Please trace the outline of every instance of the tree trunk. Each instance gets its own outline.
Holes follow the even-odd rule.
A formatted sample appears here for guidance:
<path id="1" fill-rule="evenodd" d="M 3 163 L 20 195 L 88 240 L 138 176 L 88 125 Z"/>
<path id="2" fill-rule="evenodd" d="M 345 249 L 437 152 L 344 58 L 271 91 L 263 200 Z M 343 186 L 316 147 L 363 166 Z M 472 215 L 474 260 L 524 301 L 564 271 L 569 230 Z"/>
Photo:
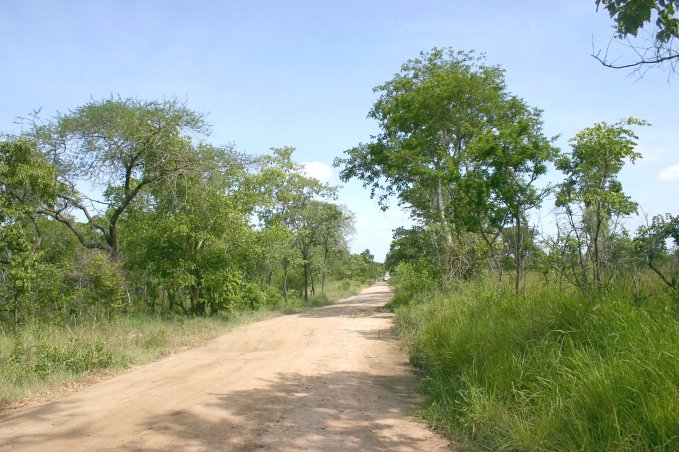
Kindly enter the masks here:
<path id="1" fill-rule="evenodd" d="M 515 222 L 516 226 L 515 239 L 515 258 L 516 272 L 515 291 L 517 295 L 520 293 L 521 269 L 522 262 L 521 259 L 522 238 L 521 233 L 521 223 L 520 214 L 518 205 L 515 210 Z"/>
<path id="2" fill-rule="evenodd" d="M 600 266 L 601 262 L 600 251 L 600 237 L 602 221 L 601 214 L 601 207 L 600 203 L 597 203 L 596 215 L 595 220 L 595 228 L 593 240 L 594 256 L 593 263 L 594 281 L 597 288 L 600 287 L 601 281 L 601 271 Z"/>
<path id="3" fill-rule="evenodd" d="M 15 294 L 15 297 L 13 309 L 13 332 L 16 333 L 18 329 L 19 317 L 19 301 L 17 296 Z"/>
<path id="4" fill-rule="evenodd" d="M 312 271 L 311 270 L 310 275 L 311 291 L 311 295 L 314 296 L 315 296 L 315 285 L 314 272 Z"/>
<path id="5" fill-rule="evenodd" d="M 304 302 L 308 301 L 308 286 L 309 274 L 308 276 L 309 270 L 309 266 L 305 259 L 304 265 L 303 263 L 304 284 Z"/>
<path id="6" fill-rule="evenodd" d="M 168 289 L 167 291 L 168 297 L 168 312 L 171 314 L 173 311 L 175 302 L 175 298 L 174 293 L 172 289 Z"/>
<path id="7" fill-rule="evenodd" d="M 439 178 L 436 185 L 435 189 L 437 209 L 439 213 L 441 221 L 444 231 L 448 251 L 452 250 L 453 246 L 453 239 L 445 212 L 445 204 L 443 198 L 443 188 L 441 179 Z"/>
<path id="8" fill-rule="evenodd" d="M 324 253 L 323 266 L 321 276 L 321 293 L 324 294 L 324 290 L 326 271 L 327 260 L 329 251 L 329 248 L 326 243 L 325 247 L 324 248 Z"/>
<path id="9" fill-rule="evenodd" d="M 288 279 L 288 270 L 289 262 L 287 259 L 283 259 L 284 280 L 283 283 L 283 291 L 284 299 L 287 305 L 288 299 L 287 283 Z"/>

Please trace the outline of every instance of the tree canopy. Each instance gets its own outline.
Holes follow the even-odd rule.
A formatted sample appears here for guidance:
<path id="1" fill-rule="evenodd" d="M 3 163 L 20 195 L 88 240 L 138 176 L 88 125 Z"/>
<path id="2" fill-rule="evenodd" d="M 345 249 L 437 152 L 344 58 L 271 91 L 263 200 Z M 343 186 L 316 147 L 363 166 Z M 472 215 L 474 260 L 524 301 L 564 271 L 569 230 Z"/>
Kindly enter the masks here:
<path id="1" fill-rule="evenodd" d="M 243 155 L 232 146 L 217 146 L 207 142 L 208 126 L 203 116 L 175 100 L 148 101 L 131 98 L 112 97 L 91 102 L 42 122 L 37 118 L 21 136 L 9 136 L 0 143 L 0 328 L 7 319 L 16 327 L 26 318 L 54 312 L 67 316 L 73 313 L 146 309 L 192 315 L 228 315 L 237 311 L 300 301 L 326 289 L 327 281 L 373 278 L 377 265 L 349 252 L 348 243 L 353 230 L 353 214 L 335 203 L 335 188 L 305 175 L 302 166 L 293 161 L 294 148 L 282 147 L 260 156 Z"/>
<path id="2" fill-rule="evenodd" d="M 508 222 L 519 226 L 524 211 L 539 204 L 541 196 L 534 183 L 547 169 L 546 164 L 554 157 L 556 150 L 542 132 L 541 112 L 526 105 L 524 101 L 508 91 L 501 67 L 485 65 L 485 58 L 474 53 L 437 48 L 405 63 L 393 79 L 374 88 L 380 95 L 368 115 L 378 121 L 382 132 L 371 141 L 346 151 L 347 157 L 336 160 L 335 164 L 342 167 L 341 176 L 344 181 L 357 177 L 385 207 L 389 195 L 396 195 L 401 203 L 409 208 L 415 218 L 437 225 L 445 248 L 440 254 L 450 256 L 455 241 L 460 239 L 465 232 L 477 232 L 496 236 Z"/>

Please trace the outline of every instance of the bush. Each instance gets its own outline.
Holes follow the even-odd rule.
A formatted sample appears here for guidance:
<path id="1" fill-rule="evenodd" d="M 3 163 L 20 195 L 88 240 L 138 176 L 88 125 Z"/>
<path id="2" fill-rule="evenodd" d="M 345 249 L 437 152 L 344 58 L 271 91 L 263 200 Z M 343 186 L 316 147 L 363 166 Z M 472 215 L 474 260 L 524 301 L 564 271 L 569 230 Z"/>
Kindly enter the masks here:
<path id="1" fill-rule="evenodd" d="M 266 293 L 261 290 L 257 284 L 251 282 L 246 284 L 242 291 L 240 295 L 240 304 L 245 308 L 254 311 L 266 305 L 267 299 Z"/>
<path id="2" fill-rule="evenodd" d="M 225 270 L 212 272 L 204 277 L 203 286 L 205 303 L 213 314 L 221 312 L 228 314 L 238 310 L 242 309 L 241 304 L 240 292 L 243 285 L 243 274 L 238 270 L 223 269 Z"/>
<path id="3" fill-rule="evenodd" d="M 283 296 L 280 291 L 276 288 L 272 286 L 266 285 L 264 289 L 265 300 L 266 306 L 272 309 L 277 309 L 283 307 L 285 304 L 285 300 Z"/>
<path id="4" fill-rule="evenodd" d="M 415 297 L 423 298 L 429 293 L 433 291 L 438 285 L 432 271 L 427 263 L 420 261 L 415 262 L 400 262 L 397 266 L 391 280 L 391 284 L 395 285 L 397 289 L 395 297 L 389 304 L 390 307 L 394 307 L 410 301 Z"/>

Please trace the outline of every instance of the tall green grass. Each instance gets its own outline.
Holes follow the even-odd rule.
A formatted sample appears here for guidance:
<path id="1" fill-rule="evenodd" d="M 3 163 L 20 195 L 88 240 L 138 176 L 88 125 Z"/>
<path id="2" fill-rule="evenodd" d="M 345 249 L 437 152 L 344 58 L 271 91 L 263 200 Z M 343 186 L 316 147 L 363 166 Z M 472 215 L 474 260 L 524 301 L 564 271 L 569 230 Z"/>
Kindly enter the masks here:
<path id="1" fill-rule="evenodd" d="M 564 294 L 549 289 L 535 290 L 524 296 L 487 289 L 477 285 L 465 285 L 449 293 L 435 295 L 397 308 L 397 327 L 409 349 L 412 361 L 426 370 L 424 385 L 430 401 L 422 414 L 431 424 L 482 447 L 493 449 L 531 450 L 679 450 L 679 338 L 677 321 L 671 310 L 660 307 L 642 307 L 632 298 L 621 294 L 593 300 L 574 293 Z"/>

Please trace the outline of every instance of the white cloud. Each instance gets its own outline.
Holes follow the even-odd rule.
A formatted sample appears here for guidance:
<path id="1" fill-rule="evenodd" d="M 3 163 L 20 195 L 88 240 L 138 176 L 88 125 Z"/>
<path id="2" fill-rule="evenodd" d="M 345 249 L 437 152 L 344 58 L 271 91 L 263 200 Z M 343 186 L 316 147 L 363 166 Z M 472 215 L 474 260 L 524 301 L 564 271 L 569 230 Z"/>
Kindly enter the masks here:
<path id="1" fill-rule="evenodd" d="M 659 176 L 660 179 L 667 182 L 679 181 L 679 163 L 665 168 L 660 171 Z"/>
<path id="2" fill-rule="evenodd" d="M 321 162 L 317 161 L 303 163 L 304 172 L 306 176 L 315 178 L 322 182 L 330 182 L 333 177 L 333 169 L 329 166 Z"/>

